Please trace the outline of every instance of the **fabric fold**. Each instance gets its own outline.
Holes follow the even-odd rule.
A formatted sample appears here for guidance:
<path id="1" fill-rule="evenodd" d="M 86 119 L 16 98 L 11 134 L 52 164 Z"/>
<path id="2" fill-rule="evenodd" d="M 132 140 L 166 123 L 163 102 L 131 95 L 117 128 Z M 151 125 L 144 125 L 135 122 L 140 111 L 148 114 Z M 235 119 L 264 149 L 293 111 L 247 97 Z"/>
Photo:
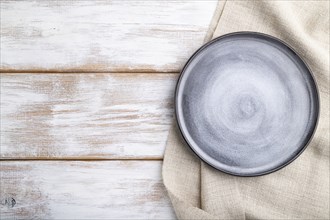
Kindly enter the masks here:
<path id="1" fill-rule="evenodd" d="M 177 215 L 178 219 L 329 219 L 329 187 L 329 157 L 330 153 L 329 146 L 329 20 L 329 1 L 270 1 L 264 0 L 262 1 L 234 1 L 220 2 L 213 18 L 208 36 L 211 36 L 214 28 L 213 38 L 227 33 L 239 31 L 255 31 L 272 35 L 286 42 L 293 47 L 305 61 L 312 71 L 318 86 L 320 98 L 320 114 L 318 126 L 313 138 L 306 149 L 299 158 L 281 170 L 264 176 L 256 177 L 239 177 L 228 175 L 216 170 L 199 160 L 189 148 L 183 139 L 175 121 L 171 128 L 166 146 L 163 168 L 163 180 Z"/>

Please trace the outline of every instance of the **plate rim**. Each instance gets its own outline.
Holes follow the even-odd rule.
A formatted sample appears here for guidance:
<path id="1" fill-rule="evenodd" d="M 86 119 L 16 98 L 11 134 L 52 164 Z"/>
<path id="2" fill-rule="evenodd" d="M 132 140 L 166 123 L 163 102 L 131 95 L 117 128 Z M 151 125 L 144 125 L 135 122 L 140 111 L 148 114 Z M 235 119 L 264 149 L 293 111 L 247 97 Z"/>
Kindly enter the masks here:
<path id="1" fill-rule="evenodd" d="M 179 128 L 180 133 L 183 138 L 185 142 L 192 151 L 199 159 L 215 169 L 224 173 L 240 177 L 255 177 L 270 174 L 279 170 L 285 167 L 290 164 L 300 156 L 305 150 L 312 141 L 318 127 L 321 106 L 319 90 L 317 82 L 313 73 L 310 68 L 302 57 L 296 52 L 294 48 L 287 43 L 280 39 L 271 35 L 260 32 L 250 31 L 240 31 L 236 32 L 232 32 L 225 34 L 219 36 L 205 43 L 194 52 L 187 61 L 180 72 L 179 78 L 177 81 L 175 89 L 174 114 L 175 120 Z M 197 55 L 206 48 L 216 42 L 228 37 L 235 36 L 239 35 L 252 35 L 271 39 L 280 43 L 287 47 L 291 52 L 296 55 L 307 69 L 311 77 L 312 84 L 315 86 L 316 109 L 315 111 L 316 115 L 316 119 L 312 130 L 313 130 L 308 138 L 308 140 L 304 146 L 302 146 L 298 153 L 297 153 L 287 161 L 279 166 L 265 171 L 254 174 L 241 174 L 216 167 L 201 156 L 190 144 L 188 139 L 183 132 L 182 125 L 178 116 L 178 92 L 184 73 L 188 66 Z"/>

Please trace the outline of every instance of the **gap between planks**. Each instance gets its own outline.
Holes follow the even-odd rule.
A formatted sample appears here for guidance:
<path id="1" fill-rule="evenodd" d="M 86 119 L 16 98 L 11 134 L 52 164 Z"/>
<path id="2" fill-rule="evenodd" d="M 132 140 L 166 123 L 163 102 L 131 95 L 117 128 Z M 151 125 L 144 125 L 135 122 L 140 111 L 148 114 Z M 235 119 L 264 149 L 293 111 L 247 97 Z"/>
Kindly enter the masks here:
<path id="1" fill-rule="evenodd" d="M 113 71 L 94 71 L 96 72 L 86 70 L 82 71 L 80 70 L 74 71 L 75 70 L 70 71 L 52 70 L 28 70 L 30 69 L 24 70 L 17 70 L 5 69 L 1 69 L 0 72 L 1 76 L 3 74 L 50 74 L 98 74 L 146 74 L 180 74 L 181 72 L 182 71 L 174 72 L 158 71 L 151 69 L 141 70 L 137 70 L 129 71 L 131 70 Z"/>
<path id="2" fill-rule="evenodd" d="M 163 158 L 161 157 L 155 157 L 153 158 L 115 158 L 111 159 L 99 158 L 16 158 L 0 159 L 0 162 L 15 161 L 163 161 Z"/>

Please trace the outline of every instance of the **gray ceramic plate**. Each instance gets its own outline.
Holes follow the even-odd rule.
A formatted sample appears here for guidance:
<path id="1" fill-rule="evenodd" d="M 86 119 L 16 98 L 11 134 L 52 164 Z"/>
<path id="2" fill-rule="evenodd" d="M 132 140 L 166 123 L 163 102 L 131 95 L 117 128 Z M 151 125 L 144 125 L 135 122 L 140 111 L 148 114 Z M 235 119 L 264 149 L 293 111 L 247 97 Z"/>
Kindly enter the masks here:
<path id="1" fill-rule="evenodd" d="M 204 161 L 215 168 L 230 174 L 242 176 L 255 176 L 270 173 L 287 165 L 302 153 L 312 137 L 317 123 L 319 111 L 319 101 L 317 87 L 310 70 L 300 57 L 287 45 L 274 37 L 254 32 L 238 32 L 216 38 L 202 47 L 189 59 L 182 72 L 176 88 L 176 117 L 183 137 L 194 152 Z"/>

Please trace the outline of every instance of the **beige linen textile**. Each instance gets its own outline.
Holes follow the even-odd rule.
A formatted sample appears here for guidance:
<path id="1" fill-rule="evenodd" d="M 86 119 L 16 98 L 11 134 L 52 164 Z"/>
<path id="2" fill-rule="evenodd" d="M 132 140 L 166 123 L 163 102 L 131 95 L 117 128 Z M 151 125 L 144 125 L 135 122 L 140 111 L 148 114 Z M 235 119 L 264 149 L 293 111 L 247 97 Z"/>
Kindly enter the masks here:
<path id="1" fill-rule="evenodd" d="M 163 169 L 163 179 L 178 218 L 183 219 L 329 219 L 329 102 L 329 1 L 269 1 L 229 1 L 220 4 L 216 12 L 220 16 L 213 16 L 218 22 L 213 37 L 236 31 L 254 31 L 266 33 L 282 39 L 293 47 L 305 60 L 314 74 L 318 85 L 321 103 L 320 117 L 318 126 L 313 139 L 302 155 L 288 166 L 274 173 L 259 177 L 237 177 L 225 174 L 210 167 L 198 159 L 185 144 L 174 121 L 169 135 L 165 155 Z"/>

